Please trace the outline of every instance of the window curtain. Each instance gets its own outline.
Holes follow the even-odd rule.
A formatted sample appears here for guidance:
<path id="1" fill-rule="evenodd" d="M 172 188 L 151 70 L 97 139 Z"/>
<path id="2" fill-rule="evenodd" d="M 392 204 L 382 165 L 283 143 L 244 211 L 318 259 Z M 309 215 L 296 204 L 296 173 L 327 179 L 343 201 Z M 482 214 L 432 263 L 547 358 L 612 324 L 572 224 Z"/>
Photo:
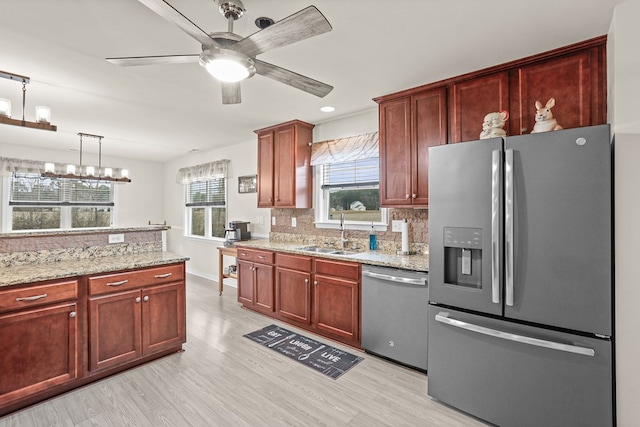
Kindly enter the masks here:
<path id="1" fill-rule="evenodd" d="M 228 168 L 231 161 L 226 159 L 208 163 L 179 169 L 177 173 L 176 180 L 177 184 L 187 184 L 191 182 L 204 181 L 220 177 L 228 177 Z"/>
<path id="2" fill-rule="evenodd" d="M 0 157 L 0 177 L 11 177 L 15 173 L 33 173 L 40 174 L 44 172 L 44 161 L 39 161 L 29 160 Z"/>
<path id="3" fill-rule="evenodd" d="M 331 163 L 337 163 L 353 161 L 362 159 L 379 157 L 379 145 L 378 132 L 375 132 L 366 134 L 313 143 L 311 149 L 311 165 L 314 166 Z"/>

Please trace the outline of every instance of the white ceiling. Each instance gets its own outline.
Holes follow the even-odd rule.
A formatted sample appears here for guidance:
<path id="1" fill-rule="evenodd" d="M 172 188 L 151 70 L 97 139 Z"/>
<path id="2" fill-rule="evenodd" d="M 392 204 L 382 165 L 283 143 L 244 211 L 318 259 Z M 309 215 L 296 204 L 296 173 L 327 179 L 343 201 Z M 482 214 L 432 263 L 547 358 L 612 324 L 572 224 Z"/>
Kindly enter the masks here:
<path id="1" fill-rule="evenodd" d="M 184 156 L 192 149 L 202 150 L 254 140 L 253 130 L 296 118 L 316 124 L 377 107 L 371 98 L 451 77 L 608 33 L 614 6 L 624 0 L 314 0 L 244 0 L 246 15 L 235 23 L 234 32 L 244 37 L 258 30 L 253 20 L 264 15 L 278 21 L 313 3 L 334 26 L 331 32 L 260 55 L 260 59 L 332 85 L 334 90 L 322 99 L 258 75 L 242 83 L 242 104 L 221 105 L 220 85 L 196 63 L 122 68 L 105 61 L 105 57 L 199 53 L 201 44 L 135 0 L 0 0 L 0 70 L 32 77 L 27 89 L 26 120 L 34 120 L 34 105 L 49 105 L 58 133 L 0 125 L 0 143 L 60 149 L 78 148 L 78 132 L 105 135 L 103 150 L 111 155 L 158 161 Z M 227 22 L 218 12 L 215 0 L 168 0 L 173 6 L 207 32 L 227 31 Z M 21 84 L 0 78 L 0 97 L 12 99 L 14 119 L 21 116 Z M 319 107 L 326 105 L 337 107 L 334 113 L 321 113 Z"/>

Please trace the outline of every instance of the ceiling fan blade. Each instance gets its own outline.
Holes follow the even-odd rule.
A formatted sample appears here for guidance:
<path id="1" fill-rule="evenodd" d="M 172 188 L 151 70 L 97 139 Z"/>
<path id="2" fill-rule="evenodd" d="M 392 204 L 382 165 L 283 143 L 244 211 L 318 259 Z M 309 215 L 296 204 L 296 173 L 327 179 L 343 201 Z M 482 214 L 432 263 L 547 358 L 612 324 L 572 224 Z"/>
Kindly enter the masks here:
<path id="1" fill-rule="evenodd" d="M 168 21 L 176 25 L 185 32 L 205 46 L 219 46 L 208 34 L 167 2 L 163 0 L 137 0 Z"/>
<path id="2" fill-rule="evenodd" d="M 106 60 L 114 64 L 122 66 L 130 66 L 151 65 L 168 64 L 189 63 L 198 62 L 200 55 L 198 54 L 189 54 L 185 55 L 173 55 L 151 56 L 129 57 L 122 57 L 106 58 Z"/>
<path id="3" fill-rule="evenodd" d="M 320 11 L 314 6 L 308 6 L 308 7 L 261 30 L 239 41 L 233 45 L 233 49 L 242 53 L 250 57 L 254 57 L 264 52 L 331 31 L 332 27 L 328 21 Z"/>
<path id="4" fill-rule="evenodd" d="M 241 99 L 240 82 L 229 83 L 227 82 L 221 82 L 222 92 L 222 104 L 237 104 L 241 103 Z"/>
<path id="5" fill-rule="evenodd" d="M 280 67 L 258 60 L 254 60 L 254 64 L 256 69 L 256 73 L 293 87 L 314 95 L 320 97 L 324 97 L 333 90 L 332 86 L 326 84 Z"/>

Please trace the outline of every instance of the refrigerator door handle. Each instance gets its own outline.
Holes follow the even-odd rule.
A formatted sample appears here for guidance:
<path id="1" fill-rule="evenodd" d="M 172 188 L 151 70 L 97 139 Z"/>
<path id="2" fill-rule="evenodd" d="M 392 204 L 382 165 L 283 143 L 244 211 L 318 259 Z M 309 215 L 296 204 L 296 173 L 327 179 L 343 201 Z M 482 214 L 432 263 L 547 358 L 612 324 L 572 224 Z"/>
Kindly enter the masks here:
<path id="1" fill-rule="evenodd" d="M 501 155 L 501 150 L 493 150 L 492 155 L 492 196 L 491 243 L 491 273 L 492 303 L 500 304 L 500 238 L 499 240 L 500 232 L 500 177 Z"/>
<path id="2" fill-rule="evenodd" d="M 513 149 L 507 149 L 505 152 L 505 301 L 507 306 L 514 306 L 514 192 Z"/>
<path id="3" fill-rule="evenodd" d="M 530 345 L 552 349 L 591 357 L 595 356 L 595 350 L 590 348 L 566 344 L 520 335 L 509 333 L 450 318 L 448 312 L 439 312 L 435 317 L 436 321 L 455 327 L 486 335 L 502 339 Z"/>

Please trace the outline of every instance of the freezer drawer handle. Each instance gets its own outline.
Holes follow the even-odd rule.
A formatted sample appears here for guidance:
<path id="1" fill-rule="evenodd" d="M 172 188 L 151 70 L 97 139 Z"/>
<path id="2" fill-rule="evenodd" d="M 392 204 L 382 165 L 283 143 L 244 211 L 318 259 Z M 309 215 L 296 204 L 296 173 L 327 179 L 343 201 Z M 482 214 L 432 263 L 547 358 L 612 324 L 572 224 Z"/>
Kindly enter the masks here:
<path id="1" fill-rule="evenodd" d="M 588 356 L 595 356 L 595 351 L 594 349 L 565 344 L 524 336 L 496 330 L 458 320 L 454 319 L 448 317 L 449 313 L 441 312 L 435 316 L 436 321 L 459 328 L 468 330 L 474 332 L 491 336 L 498 338 L 541 347 Z"/>
<path id="2" fill-rule="evenodd" d="M 382 280 L 400 283 L 421 286 L 427 286 L 427 279 L 425 278 L 418 279 L 401 277 L 383 274 L 372 272 L 367 270 L 363 270 L 362 273 L 363 276 L 380 279 Z"/>

